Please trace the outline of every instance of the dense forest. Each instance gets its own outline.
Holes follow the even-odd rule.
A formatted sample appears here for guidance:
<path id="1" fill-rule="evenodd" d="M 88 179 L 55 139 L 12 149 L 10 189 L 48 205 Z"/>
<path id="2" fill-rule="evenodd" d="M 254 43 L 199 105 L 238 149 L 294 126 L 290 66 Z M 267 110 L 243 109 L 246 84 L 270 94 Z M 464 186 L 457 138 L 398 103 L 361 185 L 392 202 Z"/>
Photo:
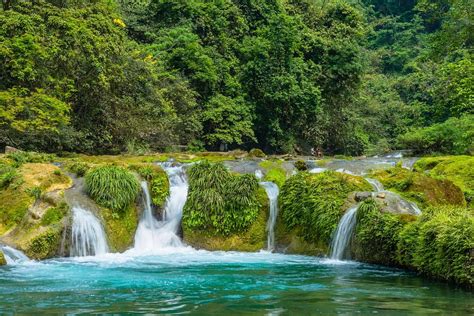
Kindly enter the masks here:
<path id="1" fill-rule="evenodd" d="M 26 1 L 4 0 L 0 18 L 0 148 L 8 144 L 28 151 L 106 153 L 159 151 L 180 149 L 195 150 L 243 149 L 260 148 L 269 153 L 307 153 L 311 147 L 320 147 L 327 153 L 352 155 L 375 154 L 396 148 L 411 148 L 417 153 L 440 153 L 463 154 L 473 152 L 474 126 L 474 17 L 472 0 L 361 0 L 357 1 L 295 0 L 39 0 Z"/>

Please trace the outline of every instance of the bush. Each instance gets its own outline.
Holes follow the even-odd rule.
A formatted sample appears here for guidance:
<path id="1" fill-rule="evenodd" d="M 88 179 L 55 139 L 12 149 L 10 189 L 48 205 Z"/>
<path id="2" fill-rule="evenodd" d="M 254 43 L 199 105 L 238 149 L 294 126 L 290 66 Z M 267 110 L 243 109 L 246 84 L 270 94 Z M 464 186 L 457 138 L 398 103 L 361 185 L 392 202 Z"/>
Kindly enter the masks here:
<path id="1" fill-rule="evenodd" d="M 370 190 L 370 186 L 361 178 L 330 171 L 317 174 L 312 174 L 305 172 L 298 173 L 287 180 L 282 188 L 280 196 L 280 208 L 281 218 L 287 230 L 297 229 L 300 235 L 308 242 L 317 242 L 322 241 L 326 243 L 330 242 L 331 236 L 337 225 L 341 216 L 345 210 L 343 206 L 350 192 L 359 190 L 361 191 Z"/>
<path id="2" fill-rule="evenodd" d="M 6 188 L 16 179 L 18 175 L 16 169 L 8 165 L 0 163 L 0 189 L 2 189 Z"/>
<path id="3" fill-rule="evenodd" d="M 423 273 L 431 276 L 449 281 L 452 281 L 472 287 L 474 283 L 474 260 L 472 257 L 472 251 L 474 248 L 474 219 L 472 209 L 445 207 L 433 208 L 425 211 L 418 221 L 411 225 L 405 227 L 399 236 L 398 249 L 398 255 L 400 264 L 414 268 Z"/>
<path id="4" fill-rule="evenodd" d="M 18 151 L 14 151 L 16 152 L 9 153 L 6 157 L 14 162 L 14 166 L 17 167 L 21 166 L 22 164 L 29 163 L 36 163 L 51 162 L 53 161 L 55 157 L 53 154 L 49 154 L 32 152 Z"/>
<path id="5" fill-rule="evenodd" d="M 456 154 L 471 154 L 474 150 L 474 115 L 467 115 L 460 118 L 451 118 L 442 123 L 436 124 L 429 127 L 417 129 L 407 133 L 399 137 L 398 141 L 401 147 L 413 150 L 415 154 L 428 154 L 433 153 Z"/>
<path id="6" fill-rule="evenodd" d="M 89 171 L 85 177 L 86 189 L 91 198 L 95 200 L 98 204 L 116 211 L 123 210 L 135 200 L 139 192 L 140 186 L 138 181 L 132 173 L 121 167 L 113 166 L 101 166 Z"/>
<path id="7" fill-rule="evenodd" d="M 67 166 L 67 170 L 75 174 L 77 175 L 75 176 L 81 177 L 85 176 L 85 175 L 90 168 L 90 167 L 87 163 L 81 162 L 74 162 L 68 165 Z"/>
<path id="8" fill-rule="evenodd" d="M 374 200 L 370 199 L 361 203 L 357 212 L 357 225 L 354 245 L 355 243 L 354 252 L 357 259 L 372 263 L 377 263 L 387 265 L 398 265 L 397 254 L 398 235 L 404 224 L 401 217 L 394 214 L 381 212 Z"/>
<path id="9" fill-rule="evenodd" d="M 255 175 L 236 175 L 232 174 L 226 169 L 222 163 L 212 164 L 208 162 L 202 162 L 193 166 L 189 171 L 189 192 L 183 215 L 183 224 L 186 228 L 209 232 L 211 234 L 227 236 L 236 233 L 244 232 L 256 221 L 260 207 L 257 196 L 259 185 Z"/>
<path id="10" fill-rule="evenodd" d="M 305 171 L 309 168 L 308 167 L 305 161 L 301 160 L 297 160 L 294 164 L 297 170 L 301 171 Z"/>

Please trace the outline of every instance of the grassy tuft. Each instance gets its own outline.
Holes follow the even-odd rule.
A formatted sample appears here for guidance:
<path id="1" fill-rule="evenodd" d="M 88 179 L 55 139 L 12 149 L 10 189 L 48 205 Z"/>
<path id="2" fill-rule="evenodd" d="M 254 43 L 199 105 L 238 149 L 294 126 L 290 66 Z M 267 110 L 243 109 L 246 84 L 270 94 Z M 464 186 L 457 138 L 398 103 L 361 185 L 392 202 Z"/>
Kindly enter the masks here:
<path id="1" fill-rule="evenodd" d="M 100 167 L 96 167 L 86 174 L 86 189 L 91 198 L 95 200 L 100 205 L 111 209 L 115 211 L 119 211 L 124 209 L 130 205 L 136 198 L 139 192 L 140 187 L 138 181 L 134 175 L 122 167 L 112 166 L 102 166 Z"/>

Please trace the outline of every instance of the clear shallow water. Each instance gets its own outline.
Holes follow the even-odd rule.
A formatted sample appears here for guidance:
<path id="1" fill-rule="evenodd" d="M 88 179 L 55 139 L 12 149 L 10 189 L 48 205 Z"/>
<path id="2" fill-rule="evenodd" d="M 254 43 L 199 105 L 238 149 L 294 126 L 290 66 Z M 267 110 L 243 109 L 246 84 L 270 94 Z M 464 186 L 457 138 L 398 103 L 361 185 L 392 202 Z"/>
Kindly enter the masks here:
<path id="1" fill-rule="evenodd" d="M 453 314 L 472 314 L 474 310 L 472 293 L 441 283 L 429 281 L 403 271 L 356 263 L 344 263 L 311 257 L 264 253 L 209 252 L 183 248 L 178 252 L 174 249 L 162 249 L 160 255 L 141 257 L 134 257 L 133 252 L 92 257 L 53 260 L 0 267 L 0 314 L 9 313 L 108 313 L 128 312 L 173 314 L 226 315 L 240 314 L 255 315 L 271 315 L 290 314 L 294 315 L 375 313 L 390 314 L 426 314 L 430 313 Z"/>

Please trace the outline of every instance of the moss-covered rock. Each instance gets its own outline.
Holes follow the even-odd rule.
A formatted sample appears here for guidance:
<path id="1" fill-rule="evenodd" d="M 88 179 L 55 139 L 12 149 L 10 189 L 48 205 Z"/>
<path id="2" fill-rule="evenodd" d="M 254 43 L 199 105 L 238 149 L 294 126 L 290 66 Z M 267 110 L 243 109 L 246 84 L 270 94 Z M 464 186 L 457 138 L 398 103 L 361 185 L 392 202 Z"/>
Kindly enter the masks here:
<path id="1" fill-rule="evenodd" d="M 472 210 L 460 207 L 446 206 L 439 206 L 427 208 L 421 216 L 416 216 L 383 212 L 379 205 L 373 200 L 363 201 L 357 211 L 357 223 L 356 232 L 351 245 L 352 256 L 357 260 L 371 263 L 402 267 L 414 270 L 434 278 L 457 283 L 472 288 L 474 284 L 474 259 L 472 255 L 474 250 L 474 214 Z"/>
<path id="2" fill-rule="evenodd" d="M 280 213 L 276 233 L 277 247 L 293 253 L 301 253 L 321 255 L 327 253 L 332 233 L 336 228 L 341 217 L 346 210 L 353 202 L 350 193 L 357 191 L 368 191 L 371 187 L 363 178 L 330 171 L 317 174 L 302 172 L 293 176 L 287 180 L 281 191 L 280 198 Z"/>
<path id="3" fill-rule="evenodd" d="M 140 164 L 133 164 L 129 166 L 130 169 L 136 171 L 140 176 L 140 177 L 148 182 L 150 192 L 152 201 L 155 207 L 161 209 L 164 207 L 166 200 L 169 195 L 169 181 L 168 177 L 166 173 L 159 165 L 153 164 L 142 163 Z"/>
<path id="4" fill-rule="evenodd" d="M 246 231 L 228 236 L 216 235 L 215 233 L 203 231 L 195 231 L 184 226 L 183 233 L 184 242 L 198 249 L 232 251 L 241 251 L 254 252 L 266 248 L 267 235 L 266 230 L 266 225 L 268 217 L 269 202 L 266 194 L 263 188 L 260 188 L 258 194 L 261 207 L 257 218 Z"/>
<path id="5" fill-rule="evenodd" d="M 21 248 L 29 258 L 39 260 L 53 257 L 58 254 L 60 247 L 62 232 L 62 225 L 55 225 L 50 227 L 30 240 L 26 245 L 21 247 Z"/>
<path id="6" fill-rule="evenodd" d="M 134 237 L 138 225 L 139 217 L 138 206 L 134 205 L 130 205 L 127 209 L 116 212 L 106 208 L 100 208 L 100 214 L 104 223 L 104 228 L 107 235 L 109 247 L 112 252 L 123 252 L 133 245 Z"/>
<path id="7" fill-rule="evenodd" d="M 459 187 L 449 180 L 446 179 L 442 180 L 431 177 L 423 173 L 411 171 L 401 167 L 395 167 L 390 169 L 374 171 L 371 176 L 381 182 L 385 188 L 399 193 L 404 197 L 417 203 L 425 207 L 436 205 L 457 205 L 462 206 L 466 205 L 463 193 Z"/>
<path id="8" fill-rule="evenodd" d="M 0 251 L 0 266 L 6 265 L 7 263 L 4 255 L 2 251 Z"/>
<path id="9" fill-rule="evenodd" d="M 420 172 L 425 172 L 436 179 L 447 180 L 451 181 L 459 187 L 464 193 L 466 201 L 470 206 L 474 206 L 474 156 L 444 156 L 442 157 L 431 157 L 423 158 L 417 161 L 414 166 L 414 169 Z"/>
<path id="10" fill-rule="evenodd" d="M 283 186 L 288 176 L 291 172 L 285 169 L 283 165 L 287 163 L 280 160 L 266 160 L 259 163 L 259 167 L 263 168 L 265 172 L 264 176 L 263 181 L 269 181 L 275 183 L 280 188 Z"/>
<path id="11" fill-rule="evenodd" d="M 254 148 L 250 150 L 248 154 L 249 157 L 263 158 L 267 156 L 265 154 L 261 149 L 255 148 Z"/>

